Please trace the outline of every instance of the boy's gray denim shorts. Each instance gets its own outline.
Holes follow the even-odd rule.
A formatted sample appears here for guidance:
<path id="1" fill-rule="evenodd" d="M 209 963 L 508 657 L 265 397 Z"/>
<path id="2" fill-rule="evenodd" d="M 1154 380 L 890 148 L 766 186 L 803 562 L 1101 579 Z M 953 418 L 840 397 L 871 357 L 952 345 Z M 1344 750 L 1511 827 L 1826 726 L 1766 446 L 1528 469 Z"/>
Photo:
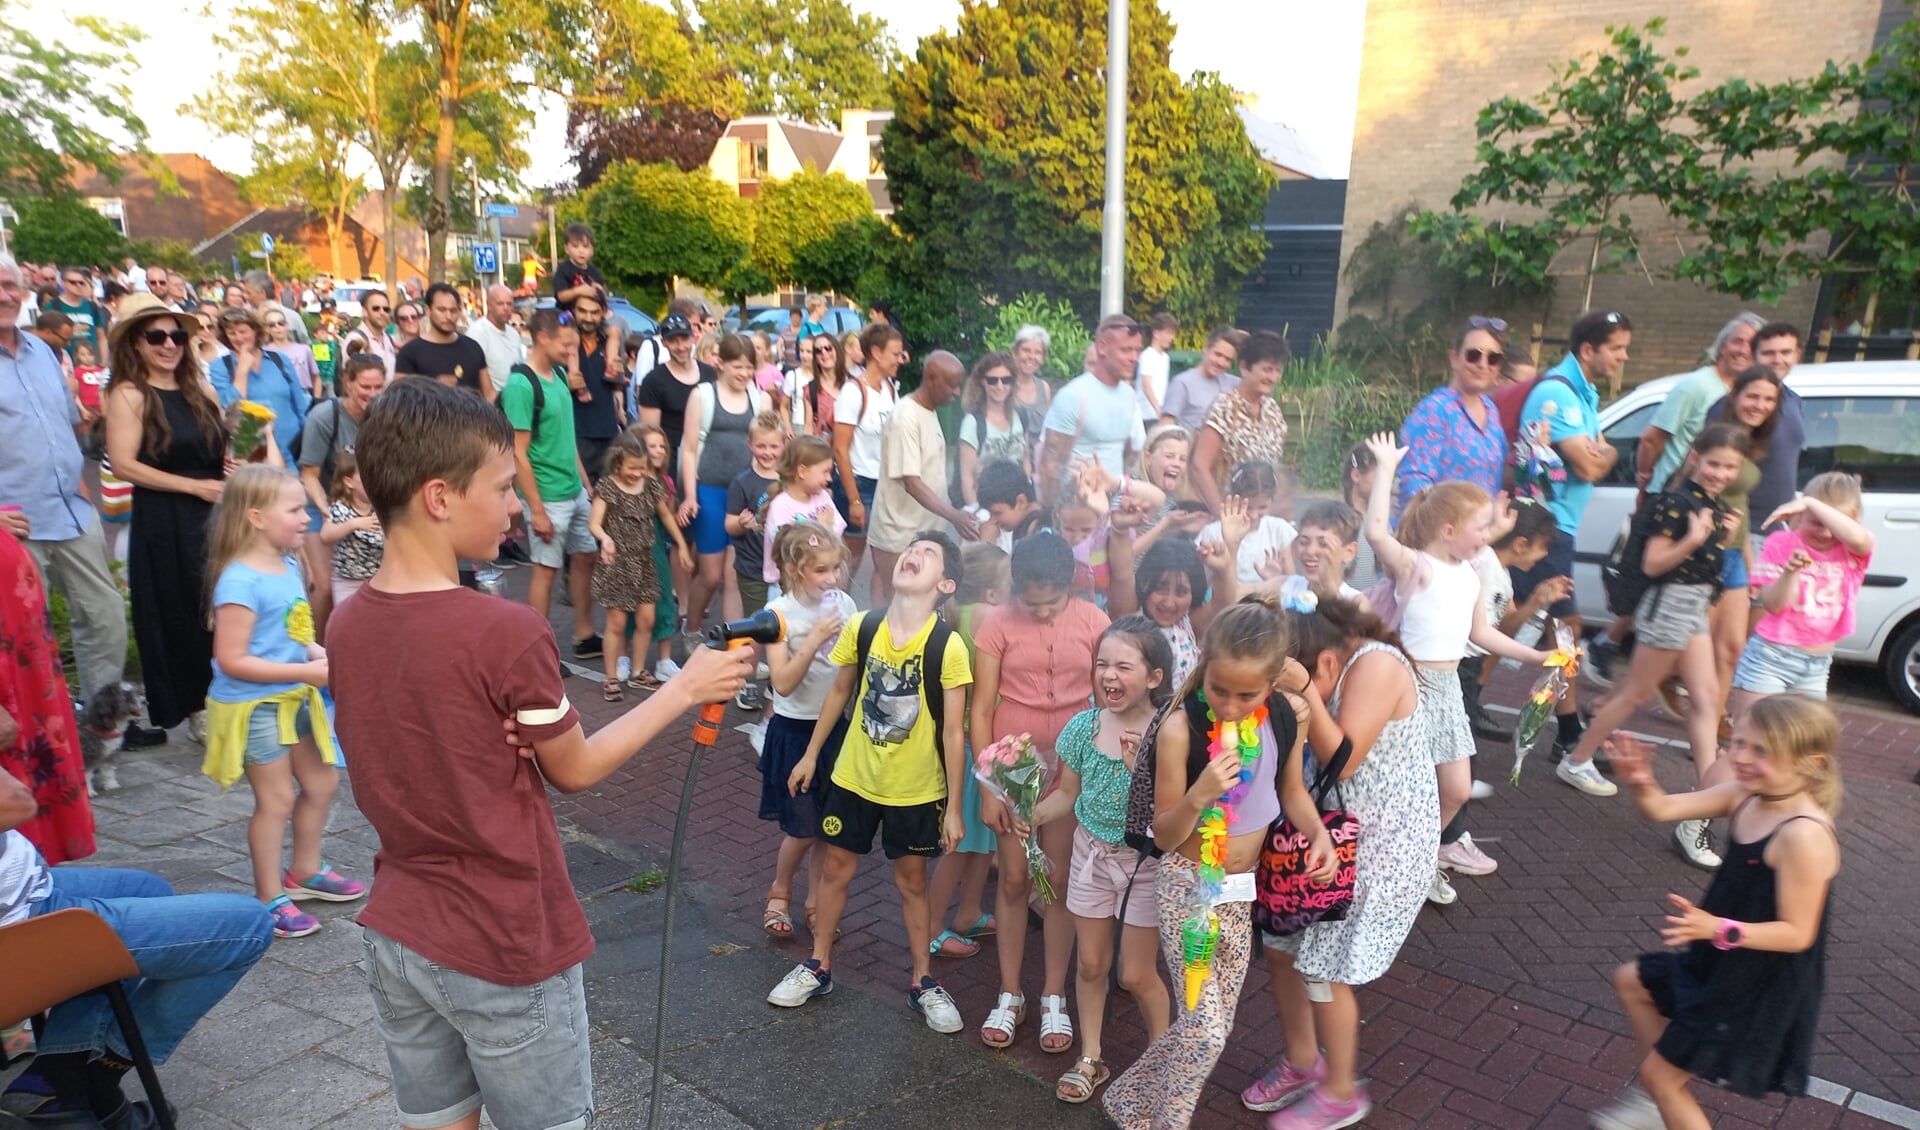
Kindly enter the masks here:
<path id="1" fill-rule="evenodd" d="M 453 1123 L 483 1106 L 498 1130 L 588 1130 L 594 1115 L 588 1029 L 581 965 L 575 965 L 543 981 L 524 986 L 500 986 L 439 965 L 374 930 L 363 928 L 365 968 L 375 1009 L 376 1024 L 386 1048 L 400 1120 L 408 1128 L 433 1128 Z"/>

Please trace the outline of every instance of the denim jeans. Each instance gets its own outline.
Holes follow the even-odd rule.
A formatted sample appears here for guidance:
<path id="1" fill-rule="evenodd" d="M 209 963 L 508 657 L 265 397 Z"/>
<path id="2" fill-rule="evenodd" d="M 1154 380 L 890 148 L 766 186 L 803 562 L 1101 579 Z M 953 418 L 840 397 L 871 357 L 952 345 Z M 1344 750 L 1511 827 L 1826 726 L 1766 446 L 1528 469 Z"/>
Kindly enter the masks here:
<path id="1" fill-rule="evenodd" d="M 249 896 L 225 894 L 174 895 L 166 880 L 144 871 L 60 866 L 52 870 L 52 894 L 34 909 L 37 915 L 75 907 L 99 914 L 122 940 L 141 972 L 141 978 L 122 982 L 151 1058 L 164 1062 L 192 1028 L 266 952 L 272 940 L 272 919 L 263 905 Z M 38 1051 L 43 1054 L 108 1051 L 124 1060 L 129 1054 L 104 994 L 89 994 L 53 1007 Z"/>

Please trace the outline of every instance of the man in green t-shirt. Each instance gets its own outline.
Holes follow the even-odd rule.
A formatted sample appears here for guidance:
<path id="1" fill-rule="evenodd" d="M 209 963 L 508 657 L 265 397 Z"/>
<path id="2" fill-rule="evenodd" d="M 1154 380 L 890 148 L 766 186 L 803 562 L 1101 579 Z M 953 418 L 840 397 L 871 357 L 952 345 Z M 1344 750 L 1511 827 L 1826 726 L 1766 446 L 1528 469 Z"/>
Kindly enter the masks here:
<path id="1" fill-rule="evenodd" d="M 515 365 L 497 400 L 515 431 L 516 481 L 525 506 L 533 571 L 527 602 L 546 616 L 556 573 L 569 567 L 569 591 L 575 612 L 575 659 L 598 658 L 601 643 L 592 630 L 590 584 L 598 544 L 590 531 L 591 501 L 576 444 L 567 359 L 575 355 L 578 341 L 571 324 L 562 324 L 558 310 L 537 310 L 529 323 L 533 339 L 524 365 Z"/>
<path id="2" fill-rule="evenodd" d="M 46 305 L 41 312 L 56 311 L 66 315 L 74 325 L 66 348 L 70 357 L 76 345 L 83 342 L 90 344 L 97 358 L 104 358 L 104 335 L 108 320 L 104 309 L 95 301 L 91 276 L 85 267 L 67 267 L 61 273 L 61 293 L 56 301 Z"/>

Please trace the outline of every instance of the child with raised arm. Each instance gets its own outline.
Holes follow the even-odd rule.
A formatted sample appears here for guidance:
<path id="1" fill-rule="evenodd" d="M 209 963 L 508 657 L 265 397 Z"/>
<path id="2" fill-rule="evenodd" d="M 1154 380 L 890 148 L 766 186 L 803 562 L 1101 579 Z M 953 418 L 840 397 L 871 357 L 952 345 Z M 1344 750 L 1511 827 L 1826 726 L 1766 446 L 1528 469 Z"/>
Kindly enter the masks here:
<path id="1" fill-rule="evenodd" d="M 356 802 L 380 839 L 372 893 L 359 921 L 365 932 L 364 964 L 402 1121 L 411 1126 L 477 1126 L 483 1099 L 495 1126 L 585 1125 L 594 1111 L 582 964 L 595 944 L 570 879 L 546 786 L 574 793 L 608 777 L 693 706 L 731 699 L 751 672 L 745 653 L 700 648 L 668 685 L 588 738 L 566 697 L 553 631 L 537 610 L 459 586 L 459 560 L 491 560 L 516 510 L 513 426 L 485 401 L 425 377 L 392 383 L 371 405 L 355 439 L 363 481 L 387 536 L 381 568 L 330 623 L 332 685 L 343 743 L 372 752 L 349 765 Z"/>
<path id="2" fill-rule="evenodd" d="M 789 775 L 789 790 L 796 795 L 809 789 L 818 774 L 822 751 L 849 702 L 855 703 L 844 741 L 831 767 L 831 785 L 821 810 L 821 836 L 828 849 L 817 883 L 813 956 L 788 973 L 767 997 L 773 1006 L 798 1007 L 831 991 L 831 952 L 854 873 L 878 834 L 899 890 L 913 976 L 907 1000 L 935 1032 L 954 1033 L 965 1027 L 958 1008 L 930 971 L 931 917 L 927 895 L 927 862 L 958 842 L 965 830 L 960 811 L 946 801 L 960 790 L 964 771 L 966 689 L 973 679 L 967 652 L 936 615 L 939 604 L 954 594 L 962 575 L 961 551 L 949 534 L 931 530 L 917 535 L 895 562 L 893 595 L 885 608 L 858 613 L 844 626 L 829 659 L 840 670 L 825 700 L 804 756 Z"/>
<path id="3" fill-rule="evenodd" d="M 1736 721 L 1728 755 L 1735 778 L 1692 793 L 1666 794 L 1653 777 L 1651 748 L 1629 735 L 1617 734 L 1608 742 L 1613 767 L 1643 816 L 1658 823 L 1731 818 L 1728 851 L 1699 905 L 1672 893 L 1661 939 L 1665 947 L 1618 968 L 1614 985 L 1643 1052 L 1639 1088 L 1625 1090 L 1619 1103 L 1592 1116 L 1598 1130 L 1705 1130 L 1711 1123 L 1686 1085 L 1694 1076 L 1755 1099 L 1774 1093 L 1806 1095 L 1822 992 L 1831 888 L 1841 863 L 1835 823 L 1843 791 L 1837 760 L 1839 721 L 1824 704 L 1793 694 L 1755 700 Z"/>
<path id="4" fill-rule="evenodd" d="M 820 806 L 832 765 L 807 790 L 789 791 L 788 777 L 804 755 L 837 672 L 829 658 L 833 644 L 857 607 L 843 588 L 847 551 L 835 532 L 815 520 L 788 521 L 768 542 L 780 570 L 780 594 L 766 605 L 781 615 L 787 632 L 784 639 L 766 645 L 773 704 L 762 747 L 760 819 L 776 821 L 783 835 L 762 926 L 774 938 L 791 937 L 793 926 L 791 914 L 792 882 L 803 859 L 808 863 L 810 884 L 805 916 L 811 930 L 817 910 L 817 872 L 825 850 L 820 838 Z M 830 755 L 837 752 L 844 738 L 844 719 L 838 719 L 822 748 Z"/>
<path id="5" fill-rule="evenodd" d="M 1830 471 L 1810 479 L 1801 496 L 1778 507 L 1765 524 L 1788 520 L 1789 527 L 1768 535 L 1752 577 L 1764 609 L 1734 671 L 1730 708 L 1735 719 L 1760 696 L 1790 692 L 1824 700 L 1833 653 L 1838 643 L 1854 631 L 1856 602 L 1873 552 L 1874 538 L 1859 521 L 1861 506 L 1860 478 L 1844 472 Z"/>
<path id="6" fill-rule="evenodd" d="M 1475 747 L 1456 670 L 1469 642 L 1492 654 L 1535 666 L 1546 661 L 1547 653 L 1520 645 L 1488 624 L 1472 559 L 1486 543 L 1494 521 L 1494 502 L 1480 486 L 1464 482 L 1444 482 L 1417 492 L 1402 512 L 1397 534 L 1387 526 L 1396 468 L 1406 452 L 1392 432 L 1371 436 L 1367 444 L 1378 468 L 1366 514 L 1366 533 L 1384 577 L 1392 577 L 1399 614 L 1398 631 L 1420 687 L 1420 712 L 1435 766 L 1443 827 L 1452 822 L 1470 798 Z M 1437 841 L 1430 900 L 1444 905 L 1458 896 L 1439 866 Z M 1495 863 L 1474 847 L 1476 869 L 1482 874 L 1494 870 Z"/>

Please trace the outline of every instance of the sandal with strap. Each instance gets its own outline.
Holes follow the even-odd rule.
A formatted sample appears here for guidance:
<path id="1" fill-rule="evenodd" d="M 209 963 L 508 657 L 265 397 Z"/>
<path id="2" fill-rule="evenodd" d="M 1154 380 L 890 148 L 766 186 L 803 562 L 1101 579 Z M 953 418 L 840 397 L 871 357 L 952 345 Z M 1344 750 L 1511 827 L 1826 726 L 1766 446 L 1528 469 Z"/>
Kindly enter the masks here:
<path id="1" fill-rule="evenodd" d="M 1074 1104 L 1082 1104 L 1091 1099 L 1098 1088 L 1110 1078 L 1111 1072 L 1103 1060 L 1082 1055 L 1071 1069 L 1061 1076 L 1056 1085 L 1056 1097 L 1062 1101 Z"/>
<path id="2" fill-rule="evenodd" d="M 622 684 L 618 679 L 605 679 L 603 683 L 603 700 L 607 702 L 619 702 L 624 701 L 625 696 Z"/>
<path id="3" fill-rule="evenodd" d="M 628 688 L 640 691 L 651 691 L 659 688 L 660 682 L 650 671 L 642 668 L 627 679 L 625 684 Z"/>
<path id="4" fill-rule="evenodd" d="M 982 914 L 978 920 L 969 928 L 961 933 L 963 937 L 972 940 L 994 935 L 997 930 L 997 922 L 995 916 L 991 914 Z"/>
<path id="5" fill-rule="evenodd" d="M 817 918 L 817 907 L 807 907 L 804 912 L 806 924 L 810 934 L 817 934 L 816 924 Z M 836 942 L 842 936 L 843 930 L 837 926 L 835 932 Z"/>
<path id="6" fill-rule="evenodd" d="M 771 936 L 778 939 L 787 939 L 793 935 L 793 924 L 790 912 L 790 897 L 770 896 L 763 912 L 763 929 Z M 783 909 L 776 909 L 776 904 L 780 905 Z"/>
<path id="7" fill-rule="evenodd" d="M 997 1049 L 1005 1049 L 1013 1044 L 1015 1030 L 1024 1018 L 1025 1010 L 1024 996 L 1018 994 L 1003 992 L 998 997 L 996 1006 L 989 1014 L 980 1029 L 981 1040 L 986 1046 Z"/>
<path id="8" fill-rule="evenodd" d="M 980 944 L 947 928 L 929 944 L 930 955 L 934 957 L 951 958 L 965 958 L 974 956 L 979 952 Z"/>
<path id="9" fill-rule="evenodd" d="M 1050 1054 L 1057 1054 L 1069 1050 L 1073 1042 L 1074 1030 L 1067 1012 L 1067 1001 L 1064 995 L 1043 996 L 1041 1000 L 1040 1033 L 1040 1045 L 1042 1050 Z M 1056 1038 L 1061 1041 L 1055 1046 L 1048 1046 L 1048 1038 Z"/>

